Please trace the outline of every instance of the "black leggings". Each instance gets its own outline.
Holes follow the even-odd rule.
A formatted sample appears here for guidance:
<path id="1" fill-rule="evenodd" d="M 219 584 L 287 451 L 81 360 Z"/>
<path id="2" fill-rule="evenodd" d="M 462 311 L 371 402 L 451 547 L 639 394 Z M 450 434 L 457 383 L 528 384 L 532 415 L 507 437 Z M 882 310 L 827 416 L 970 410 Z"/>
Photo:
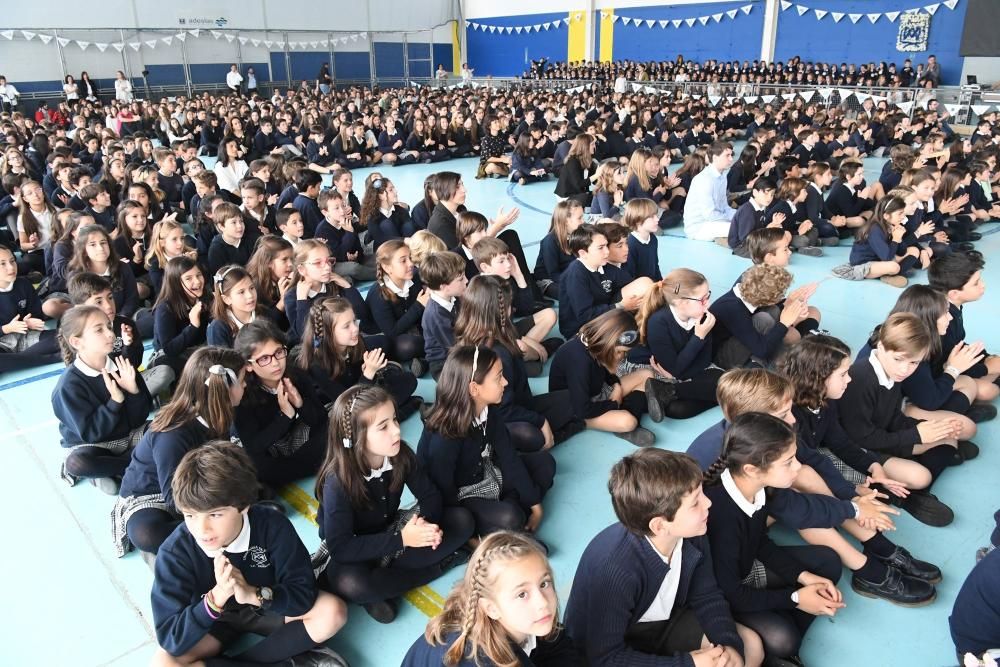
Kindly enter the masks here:
<path id="1" fill-rule="evenodd" d="M 149 508 L 136 511 L 128 520 L 126 524 L 126 532 L 131 543 L 141 551 L 156 554 L 160 546 L 181 522 L 175 515 L 159 509 Z"/>
<path id="2" fill-rule="evenodd" d="M 442 542 L 436 549 L 426 548 L 408 548 L 387 567 L 381 567 L 374 563 L 338 563 L 331 560 L 326 570 L 326 578 L 331 592 L 349 601 L 360 604 L 366 604 L 395 598 L 412 589 L 431 582 L 442 573 L 440 562 L 460 548 L 474 534 L 475 522 L 472 515 L 468 510 L 458 507 L 445 507 L 439 525 L 443 532 Z"/>
<path id="3" fill-rule="evenodd" d="M 424 357 L 424 340 L 422 336 L 414 334 L 401 334 L 391 340 L 391 344 L 392 360 L 399 362 L 408 362 L 415 358 Z"/>
<path id="4" fill-rule="evenodd" d="M 44 253 L 40 251 L 21 252 L 21 257 L 17 260 L 18 270 L 18 275 L 26 276 L 28 273 L 33 272 L 45 273 L 45 266 Z"/>
<path id="5" fill-rule="evenodd" d="M 65 463 L 66 472 L 75 477 L 84 478 L 121 478 L 131 460 L 131 449 L 120 454 L 115 454 L 108 450 L 100 447 L 80 447 L 68 453 Z"/>
<path id="6" fill-rule="evenodd" d="M 552 392 L 534 396 L 530 405 L 526 407 L 544 416 L 553 432 L 557 432 L 565 427 L 574 417 L 570 404 L 569 390 L 559 390 Z M 544 437 L 540 428 L 529 422 L 517 421 L 507 421 L 506 425 L 511 442 L 520 452 L 534 452 L 540 450 L 544 444 Z"/>
<path id="7" fill-rule="evenodd" d="M 504 491 L 499 500 L 490 500 L 478 498 L 472 498 L 461 501 L 461 506 L 469 510 L 475 519 L 476 534 L 483 536 L 499 530 L 523 530 L 527 520 L 527 516 L 530 506 L 526 506 L 516 491 Z M 548 451 L 519 454 L 520 458 L 533 482 L 540 488 L 543 496 L 552 487 L 556 467 L 555 460 Z"/>
<path id="8" fill-rule="evenodd" d="M 41 332 L 39 341 L 33 345 L 20 352 L 0 352 L 0 373 L 9 372 L 60 362 L 61 358 L 56 330 L 46 330 Z"/>
<path id="9" fill-rule="evenodd" d="M 680 382 L 675 384 L 676 399 L 669 404 L 666 411 L 666 416 L 672 419 L 687 419 L 695 416 L 717 405 L 716 390 L 723 371 L 717 368 L 709 368 L 699 373 L 688 381 Z"/>
<path id="10" fill-rule="evenodd" d="M 802 641 L 815 616 L 797 609 L 734 613 L 734 619 L 758 633 L 763 643 L 766 655 L 773 657 L 784 658 L 798 655 Z M 800 563 L 807 571 L 830 580 L 836 585 L 842 575 L 842 565 L 837 553 L 828 547 L 808 545 L 792 547 L 778 547 Z M 797 587 L 796 582 L 789 582 L 767 569 L 767 588 L 778 588 Z"/>

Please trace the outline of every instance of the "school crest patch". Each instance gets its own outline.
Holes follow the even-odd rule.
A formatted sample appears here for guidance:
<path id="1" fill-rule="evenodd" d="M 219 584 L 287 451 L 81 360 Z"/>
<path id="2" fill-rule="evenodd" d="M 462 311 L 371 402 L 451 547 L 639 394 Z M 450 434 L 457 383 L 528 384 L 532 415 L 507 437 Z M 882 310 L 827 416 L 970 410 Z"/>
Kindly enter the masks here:
<path id="1" fill-rule="evenodd" d="M 260 546 L 254 545 L 249 548 L 247 552 L 247 557 L 251 563 L 252 567 L 259 568 L 265 568 L 270 566 L 267 550 Z"/>

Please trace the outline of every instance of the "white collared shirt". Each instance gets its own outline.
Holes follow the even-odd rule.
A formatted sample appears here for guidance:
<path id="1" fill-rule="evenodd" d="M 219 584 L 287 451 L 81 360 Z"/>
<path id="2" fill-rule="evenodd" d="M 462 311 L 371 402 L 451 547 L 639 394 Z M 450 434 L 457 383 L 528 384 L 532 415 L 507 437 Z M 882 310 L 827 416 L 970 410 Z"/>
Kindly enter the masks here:
<path id="1" fill-rule="evenodd" d="M 394 207 L 391 207 L 387 209 L 383 208 L 380 207 L 379 211 L 387 218 L 391 218 L 392 215 L 394 211 Z"/>
<path id="2" fill-rule="evenodd" d="M 752 196 L 749 201 L 753 209 L 754 210 L 758 212 L 762 212 L 766 210 L 766 206 L 758 206 L 757 202 L 753 200 Z"/>
<path id="3" fill-rule="evenodd" d="M 95 370 L 84 362 L 82 360 L 78 355 L 74 360 L 73 365 L 75 368 L 88 377 L 95 378 L 101 375 L 101 370 Z M 105 369 L 111 372 L 116 372 L 118 369 L 110 357 L 106 359 Z"/>
<path id="4" fill-rule="evenodd" d="M 751 304 L 745 299 L 743 298 L 739 283 L 733 287 L 733 292 L 741 302 L 743 302 L 747 309 L 752 313 L 756 312 L 756 307 Z"/>
<path id="5" fill-rule="evenodd" d="M 244 553 L 249 549 L 250 541 L 250 525 L 247 511 L 245 510 L 241 513 L 242 517 L 242 527 L 240 532 L 234 540 L 230 544 L 218 549 L 205 549 L 199 541 L 198 545 L 208 557 L 213 559 L 225 552 L 234 553 Z"/>
<path id="6" fill-rule="evenodd" d="M 463 245 L 461 245 L 462 250 L 465 255 L 467 259 L 473 259 L 473 255 L 471 249 Z"/>
<path id="7" fill-rule="evenodd" d="M 752 517 L 755 513 L 763 507 L 765 503 L 765 491 L 763 488 L 758 491 L 754 498 L 753 502 L 749 502 L 737 486 L 728 468 L 722 474 L 720 478 L 723 486 L 728 495 L 730 496 L 740 510 L 744 512 L 748 517 Z"/>
<path id="8" fill-rule="evenodd" d="M 638 235 L 636 231 L 631 231 L 630 235 L 635 238 L 644 245 L 648 245 L 650 243 L 652 236 L 650 235 L 645 241 Z"/>
<path id="9" fill-rule="evenodd" d="M 228 312 L 231 321 L 236 325 L 238 331 L 246 325 L 256 320 L 256 311 L 252 311 L 248 322 L 245 323 L 240 321 L 236 316 L 231 309 Z"/>
<path id="10" fill-rule="evenodd" d="M 449 301 L 445 299 L 435 292 L 432 291 L 430 294 L 431 299 L 449 312 L 452 312 L 456 300 L 455 297 L 451 297 Z"/>
<path id="11" fill-rule="evenodd" d="M 290 243 L 294 246 L 298 244 L 301 240 L 302 239 L 296 239 L 284 233 L 281 237 Z"/>
<path id="12" fill-rule="evenodd" d="M 385 456 L 382 466 L 380 468 L 371 470 L 371 474 L 363 476 L 366 482 L 382 476 L 385 472 L 391 471 L 393 467 L 388 456 Z"/>
<path id="13" fill-rule="evenodd" d="M 327 291 L 327 285 L 323 284 L 320 290 L 316 291 L 310 289 L 307 295 L 310 300 L 320 294 L 325 294 Z"/>
<path id="14" fill-rule="evenodd" d="M 815 183 L 810 183 L 810 187 L 812 187 L 817 193 L 822 194 L 822 189 Z"/>
<path id="15" fill-rule="evenodd" d="M 662 560 L 669 565 L 669 569 L 662 583 L 656 596 L 649 607 L 638 621 L 639 623 L 664 621 L 669 619 L 675 602 L 680 582 L 682 559 L 682 551 L 683 539 L 679 539 L 669 557 L 663 556 L 647 535 L 645 539 Z"/>
<path id="16" fill-rule="evenodd" d="M 791 210 L 791 213 L 794 215 L 796 213 L 797 209 L 796 205 L 792 202 L 788 200 L 787 204 Z"/>
<path id="17" fill-rule="evenodd" d="M 673 317 L 679 326 L 681 326 L 684 330 L 689 331 L 693 330 L 693 329 L 697 323 L 697 319 L 693 318 L 687 320 L 683 320 L 679 317 L 677 312 L 673 306 L 668 306 L 670 310 Z"/>
<path id="18" fill-rule="evenodd" d="M 473 426 L 480 426 L 486 423 L 488 416 L 489 406 L 485 406 L 483 410 L 477 417 L 473 419 Z"/>
<path id="19" fill-rule="evenodd" d="M 526 656 L 530 656 L 531 652 L 536 648 L 537 644 L 537 639 L 535 635 L 529 634 L 524 642 L 521 646 L 521 648 L 524 652 Z"/>
<path id="20" fill-rule="evenodd" d="M 15 283 L 16 281 L 16 275 L 15 277 L 6 288 L 0 288 L 0 293 L 7 293 L 12 291 Z"/>
<path id="21" fill-rule="evenodd" d="M 879 385 L 886 389 L 892 389 L 895 383 L 892 379 L 888 377 L 883 367 L 877 357 L 875 349 L 873 349 L 869 356 L 869 360 L 875 372 Z"/>
<path id="22" fill-rule="evenodd" d="M 595 269 L 586 264 L 583 260 L 578 258 L 578 260 L 581 264 L 585 266 L 586 269 L 592 273 L 598 273 L 602 275 L 604 274 L 604 267 L 602 266 Z"/>
<path id="23" fill-rule="evenodd" d="M 383 282 L 383 285 L 391 292 L 401 298 L 406 299 L 414 282 L 408 279 L 401 288 L 396 286 L 394 282 L 390 278 L 386 277 Z"/>
<path id="24" fill-rule="evenodd" d="M 233 247 L 238 248 L 239 248 L 241 241 L 242 243 L 242 238 L 238 239 L 235 243 L 231 242 L 224 237 L 225 236 L 220 234 L 220 238 L 221 237 L 223 242 Z"/>

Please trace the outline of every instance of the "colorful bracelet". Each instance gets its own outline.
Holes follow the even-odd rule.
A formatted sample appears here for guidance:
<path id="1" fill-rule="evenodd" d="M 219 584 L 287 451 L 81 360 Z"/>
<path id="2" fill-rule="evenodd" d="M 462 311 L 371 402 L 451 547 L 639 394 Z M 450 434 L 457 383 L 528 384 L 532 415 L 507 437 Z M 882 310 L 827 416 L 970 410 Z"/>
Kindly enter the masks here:
<path id="1" fill-rule="evenodd" d="M 213 621 L 217 620 L 221 617 L 221 613 L 217 613 L 213 611 L 211 606 L 206 595 L 203 599 L 206 612 Z"/>

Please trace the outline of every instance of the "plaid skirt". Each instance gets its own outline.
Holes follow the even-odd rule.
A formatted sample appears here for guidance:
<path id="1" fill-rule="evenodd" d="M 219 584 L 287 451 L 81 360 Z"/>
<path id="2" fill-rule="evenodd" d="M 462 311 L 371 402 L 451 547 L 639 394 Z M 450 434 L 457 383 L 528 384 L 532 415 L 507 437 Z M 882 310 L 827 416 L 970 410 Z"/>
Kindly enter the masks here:
<path id="1" fill-rule="evenodd" d="M 331 554 L 326 541 L 322 540 L 316 551 L 311 554 L 310 558 L 314 576 L 318 579 L 327 568 L 331 560 Z M 398 510 L 392 523 L 384 532 L 395 535 L 400 532 L 413 516 L 419 515 L 420 511 L 418 503 L 409 508 Z M 379 561 L 379 567 L 387 567 L 404 552 L 402 548 L 395 552 L 384 555 Z"/>
<path id="2" fill-rule="evenodd" d="M 82 443 L 66 448 L 66 452 L 67 458 L 73 450 L 85 447 L 94 447 L 104 449 L 114 454 L 121 454 L 135 447 L 145 432 L 150 422 L 147 421 L 138 427 L 134 429 L 127 435 L 118 439 L 104 442 L 92 443 Z M 59 474 L 61 479 L 67 482 L 70 486 L 74 486 L 79 479 L 67 471 L 65 465 L 65 460 L 61 465 Z"/>
<path id="3" fill-rule="evenodd" d="M 830 450 L 826 448 L 818 448 L 818 451 L 829 459 L 834 466 L 842 475 L 847 481 L 855 485 L 862 484 L 867 480 L 867 476 L 848 465 L 838 457 Z"/>
<path id="4" fill-rule="evenodd" d="M 111 513 L 112 525 L 112 538 L 116 557 L 121 558 L 133 548 L 127 534 L 126 526 L 130 517 L 137 512 L 144 509 L 158 509 L 166 512 L 170 512 L 163 495 L 158 493 L 140 496 L 119 497 Z"/>
<path id="5" fill-rule="evenodd" d="M 39 342 L 42 332 L 35 330 L 30 330 L 23 334 L 15 333 L 3 334 L 0 338 L 0 346 L 6 353 L 17 353 L 22 352 Z"/>
<path id="6" fill-rule="evenodd" d="M 761 561 L 754 559 L 750 572 L 742 581 L 743 584 L 755 589 L 765 589 L 767 584 L 766 570 L 764 565 Z"/>
<path id="7" fill-rule="evenodd" d="M 459 488 L 457 495 L 459 501 L 471 498 L 477 498 L 489 500 L 499 500 L 503 483 L 502 471 L 496 466 L 492 458 L 492 444 L 487 444 L 482 453 L 483 477 L 481 481 Z"/>

